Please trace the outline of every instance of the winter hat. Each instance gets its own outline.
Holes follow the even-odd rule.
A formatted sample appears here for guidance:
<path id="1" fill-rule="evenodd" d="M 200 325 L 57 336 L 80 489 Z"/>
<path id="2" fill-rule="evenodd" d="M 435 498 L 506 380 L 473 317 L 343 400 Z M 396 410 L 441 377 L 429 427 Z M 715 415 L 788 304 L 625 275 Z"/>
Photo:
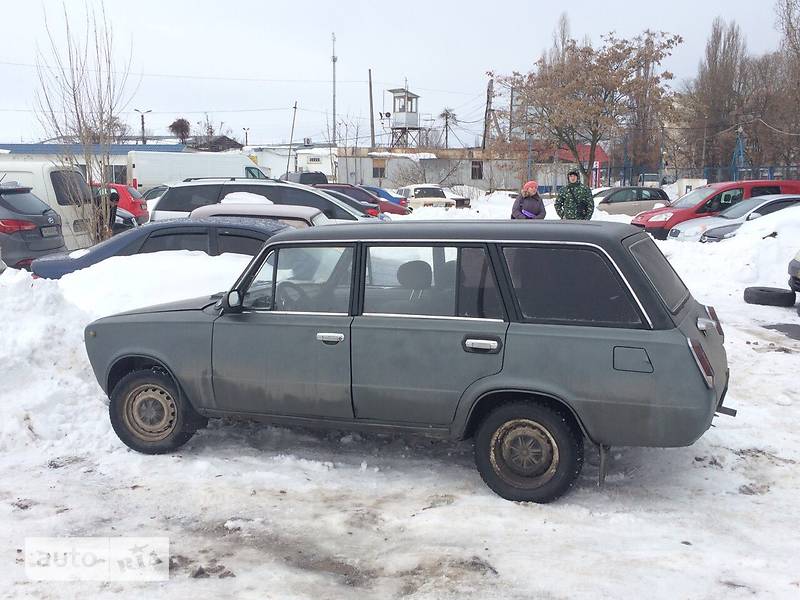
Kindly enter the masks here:
<path id="1" fill-rule="evenodd" d="M 533 194 L 537 193 L 538 189 L 538 184 L 534 179 L 525 183 L 522 187 L 522 192 L 529 192 Z"/>
<path id="2" fill-rule="evenodd" d="M 574 170 L 570 170 L 567 174 L 567 177 L 574 175 L 580 179 L 580 175 L 579 175 L 578 171 L 573 169 Z"/>

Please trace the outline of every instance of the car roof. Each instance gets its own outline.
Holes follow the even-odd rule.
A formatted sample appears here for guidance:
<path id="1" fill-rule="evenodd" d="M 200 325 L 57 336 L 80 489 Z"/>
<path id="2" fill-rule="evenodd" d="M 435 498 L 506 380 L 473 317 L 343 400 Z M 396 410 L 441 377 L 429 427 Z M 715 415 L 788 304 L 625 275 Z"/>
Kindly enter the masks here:
<path id="1" fill-rule="evenodd" d="M 162 229 L 188 227 L 195 227 L 199 225 L 231 227 L 237 227 L 260 230 L 271 234 L 289 227 L 277 221 L 243 217 L 204 217 L 191 219 L 187 218 L 173 219 L 151 222 L 145 224 L 135 229 L 143 232 Z"/>
<path id="2" fill-rule="evenodd" d="M 241 215 L 245 217 L 249 215 L 284 217 L 293 217 L 305 219 L 310 219 L 322 213 L 318 208 L 296 205 L 287 205 L 244 203 L 239 204 L 235 203 L 218 203 L 200 207 L 192 211 L 191 215 L 198 214 L 192 219 L 196 222 L 199 218 L 208 217 L 214 217 L 214 213 L 223 213 L 234 215 Z"/>
<path id="3" fill-rule="evenodd" d="M 569 222 L 541 220 L 535 222 L 507 220 L 486 220 L 430 221 L 408 220 L 378 223 L 338 224 L 333 228 L 314 228 L 284 232 L 275 236 L 274 241 L 357 241 L 364 240 L 395 241 L 432 240 L 445 242 L 465 240 L 490 242 L 499 241 L 539 241 L 599 243 L 623 239 L 641 232 L 641 229 L 625 223 L 592 221 L 573 221 Z"/>
<path id="4" fill-rule="evenodd" d="M 768 185 L 776 185 L 787 184 L 800 185 L 800 180 L 781 180 L 759 179 L 749 180 L 730 181 L 718 182 L 707 184 L 707 187 L 719 188 L 728 186 L 735 187 L 743 185 L 763 184 Z"/>

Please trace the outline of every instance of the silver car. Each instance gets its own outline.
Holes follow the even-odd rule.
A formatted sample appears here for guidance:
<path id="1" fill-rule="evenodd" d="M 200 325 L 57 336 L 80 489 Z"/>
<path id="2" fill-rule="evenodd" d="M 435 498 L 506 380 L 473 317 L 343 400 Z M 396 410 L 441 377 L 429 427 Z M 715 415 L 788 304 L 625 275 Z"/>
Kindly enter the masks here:
<path id="1" fill-rule="evenodd" d="M 800 196 L 789 194 L 777 194 L 760 196 L 741 201 L 733 205 L 714 216 L 697 218 L 681 222 L 671 229 L 667 239 L 683 241 L 691 241 L 712 242 L 733 237 L 742 224 L 779 210 L 795 206 L 800 206 Z"/>

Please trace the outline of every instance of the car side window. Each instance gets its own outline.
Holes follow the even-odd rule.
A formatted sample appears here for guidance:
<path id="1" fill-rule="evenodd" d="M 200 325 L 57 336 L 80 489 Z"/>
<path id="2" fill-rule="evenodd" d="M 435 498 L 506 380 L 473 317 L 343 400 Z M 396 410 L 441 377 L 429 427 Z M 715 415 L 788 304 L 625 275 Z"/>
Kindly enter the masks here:
<path id="1" fill-rule="evenodd" d="M 626 189 L 613 193 L 608 200 L 609 203 L 616 203 L 629 202 L 636 201 L 637 197 L 636 190 L 632 189 Z"/>
<path id="2" fill-rule="evenodd" d="M 223 185 L 198 185 L 194 186 L 183 186 L 170 188 L 159 201 L 157 210 L 163 211 L 190 212 L 195 209 L 204 206 L 216 203 Z"/>
<path id="3" fill-rule="evenodd" d="M 201 251 L 209 254 L 209 237 L 207 232 L 165 233 L 160 234 L 156 232 L 149 236 L 139 251 L 140 254 L 145 253 L 180 250 Z"/>
<path id="4" fill-rule="evenodd" d="M 277 252 L 271 251 L 268 255 L 251 281 L 243 298 L 242 305 L 243 309 L 248 310 L 271 310 L 273 305 L 272 299 L 273 297 L 275 262 Z"/>
<path id="5" fill-rule="evenodd" d="M 640 189 L 639 192 L 641 201 L 646 201 L 659 200 L 663 199 L 661 195 L 658 190 L 652 189 Z"/>
<path id="6" fill-rule="evenodd" d="M 780 186 L 776 185 L 772 185 L 770 186 L 756 186 L 752 187 L 751 192 L 751 197 L 756 197 L 766 195 L 779 194 L 781 193 Z"/>
<path id="7" fill-rule="evenodd" d="M 221 231 L 218 236 L 219 250 L 219 254 L 231 253 L 251 256 L 255 256 L 264 245 L 265 239 L 259 238 L 254 235 L 246 235 L 242 233 L 238 233 Z"/>
<path id="8" fill-rule="evenodd" d="M 245 170 L 246 177 L 250 179 L 266 179 L 266 178 L 262 171 L 256 167 L 252 167 L 248 166 Z"/>
<path id="9" fill-rule="evenodd" d="M 368 248 L 366 282 L 364 298 L 364 313 L 394 314 L 502 319 L 504 314 L 499 292 L 489 259 L 484 248 L 443 246 L 373 246 Z"/>
<path id="10" fill-rule="evenodd" d="M 353 247 L 332 247 L 314 246 L 312 247 L 286 247 L 278 250 L 274 298 L 274 310 L 297 312 L 349 313 L 352 273 Z"/>
<path id="11" fill-rule="evenodd" d="M 793 206 L 800 206 L 800 198 L 796 199 L 789 199 L 772 202 L 767 205 L 762 206 L 755 211 L 763 216 Z"/>
<path id="12" fill-rule="evenodd" d="M 229 185 L 227 184 L 223 186 L 221 197 L 223 198 L 235 192 L 244 192 L 256 195 L 259 195 L 274 203 L 278 203 L 277 199 L 280 194 L 279 185 L 253 185 L 239 184 Z"/>
<path id="13" fill-rule="evenodd" d="M 642 325 L 642 320 L 628 291 L 605 257 L 590 248 L 543 246 L 513 246 L 504 248 L 504 253 L 519 308 L 524 319 L 542 323 L 552 323 L 591 326 L 618 327 L 638 327 Z"/>
<path id="14" fill-rule="evenodd" d="M 705 203 L 699 212 L 703 213 L 708 212 L 718 212 L 735 204 L 742 200 L 744 191 L 743 188 L 737 188 L 722 192 L 714 196 Z"/>

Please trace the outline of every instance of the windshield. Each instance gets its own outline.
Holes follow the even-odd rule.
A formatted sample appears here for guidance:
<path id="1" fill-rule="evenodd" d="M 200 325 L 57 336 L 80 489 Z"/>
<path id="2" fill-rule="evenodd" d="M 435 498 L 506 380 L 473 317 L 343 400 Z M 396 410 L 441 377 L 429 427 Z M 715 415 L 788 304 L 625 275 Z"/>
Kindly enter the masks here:
<path id="1" fill-rule="evenodd" d="M 617 188 L 609 188 L 595 193 L 593 196 L 595 198 L 603 198 L 613 192 Z"/>
<path id="2" fill-rule="evenodd" d="M 742 201 L 724 210 L 716 216 L 727 219 L 736 219 L 744 216 L 753 209 L 760 205 L 763 201 L 763 199 L 753 199 Z"/>
<path id="3" fill-rule="evenodd" d="M 423 188 L 417 188 L 414 193 L 415 197 L 420 198 L 445 198 L 446 196 L 443 190 L 439 188 L 421 187 Z"/>
<path id="4" fill-rule="evenodd" d="M 58 204 L 64 206 L 73 206 L 82 204 L 91 201 L 92 195 L 88 185 L 83 177 L 79 172 L 70 170 L 53 170 L 50 175 L 56 198 Z"/>
<path id="5" fill-rule="evenodd" d="M 671 208 L 688 208 L 693 207 L 710 197 L 716 190 L 710 187 L 702 187 L 694 190 L 683 196 L 675 202 L 671 204 Z"/>
<path id="6" fill-rule="evenodd" d="M 127 190 L 133 199 L 142 199 L 143 197 L 138 190 L 129 186 L 128 185 Z"/>

